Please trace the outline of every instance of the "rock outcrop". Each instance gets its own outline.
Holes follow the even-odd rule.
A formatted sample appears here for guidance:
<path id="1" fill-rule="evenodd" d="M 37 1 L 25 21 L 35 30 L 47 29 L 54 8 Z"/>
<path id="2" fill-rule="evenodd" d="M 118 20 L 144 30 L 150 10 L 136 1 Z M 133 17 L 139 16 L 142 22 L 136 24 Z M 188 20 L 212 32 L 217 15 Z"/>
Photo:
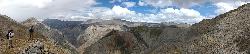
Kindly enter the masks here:
<path id="1" fill-rule="evenodd" d="M 58 45 L 65 48 L 65 49 L 69 49 L 71 53 L 75 54 L 78 52 L 74 49 L 76 49 L 74 45 L 73 45 L 68 41 L 66 39 L 65 35 L 62 35 L 64 34 L 60 31 L 56 29 L 50 27 L 41 22 L 34 18 L 30 18 L 25 21 L 21 23 L 23 24 L 23 25 L 27 27 L 29 27 L 33 26 L 34 27 L 34 31 L 40 33 L 45 37 L 49 39 L 49 40 L 57 45 Z"/>
<path id="2" fill-rule="evenodd" d="M 190 47 L 189 46 L 190 51 L 198 51 L 196 52 L 189 52 L 192 53 L 198 53 L 209 54 L 213 53 L 218 54 L 249 54 L 250 52 L 250 47 L 249 49 L 250 44 L 247 42 L 249 42 L 250 34 L 249 36 L 250 22 L 250 4 L 246 4 L 236 9 L 218 16 L 213 19 L 208 20 L 204 20 L 199 23 L 192 26 L 191 28 L 196 34 L 193 36 L 198 36 L 197 39 L 195 39 L 191 41 L 192 43 Z"/>
<path id="3" fill-rule="evenodd" d="M 84 34 L 80 35 L 78 39 L 78 41 L 82 41 L 80 43 L 81 45 L 78 49 L 80 52 L 85 50 L 85 48 L 90 46 L 99 40 L 104 37 L 113 30 L 124 31 L 124 27 L 121 25 L 93 25 L 89 26 L 85 31 Z"/>

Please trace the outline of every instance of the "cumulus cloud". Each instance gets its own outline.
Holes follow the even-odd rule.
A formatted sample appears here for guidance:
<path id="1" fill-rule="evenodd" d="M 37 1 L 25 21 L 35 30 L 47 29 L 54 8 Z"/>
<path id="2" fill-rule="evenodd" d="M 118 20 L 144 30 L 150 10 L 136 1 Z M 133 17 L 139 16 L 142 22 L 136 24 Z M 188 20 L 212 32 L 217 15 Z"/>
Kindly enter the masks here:
<path id="1" fill-rule="evenodd" d="M 228 11 L 236 8 L 241 5 L 246 3 L 250 1 L 248 0 L 212 0 L 214 1 L 209 0 L 205 1 L 205 0 L 158 0 L 141 0 L 137 3 L 133 2 L 128 2 L 128 0 L 115 0 L 109 1 L 112 3 L 117 2 L 122 4 L 120 5 L 116 5 L 111 8 L 105 7 L 98 7 L 92 6 L 98 3 L 94 0 L 0 0 L 0 13 L 3 14 L 7 15 L 19 21 L 23 21 L 29 17 L 39 17 L 40 19 L 51 18 L 55 18 L 63 20 L 77 20 L 98 19 L 105 19 L 107 20 L 116 18 L 121 19 L 123 19 L 136 22 L 151 22 L 156 23 L 165 22 L 169 22 L 190 23 L 196 23 L 202 20 L 212 16 L 216 16 L 217 15 L 202 16 L 201 13 L 193 9 L 189 8 L 194 5 L 198 5 L 209 1 L 213 3 L 218 8 L 215 12 L 219 14 L 224 13 Z M 127 8 L 134 7 L 135 5 L 144 6 L 157 7 L 157 9 L 153 14 L 147 13 L 139 13 L 135 11 L 130 10 Z M 180 9 L 168 8 L 168 6 L 169 6 L 178 6 L 179 8 Z M 157 10 L 159 9 L 160 11 Z"/>
<path id="2" fill-rule="evenodd" d="M 164 22 L 172 22 L 185 23 L 189 23 L 191 24 L 196 23 L 202 20 L 202 19 L 206 19 L 206 17 L 199 15 L 201 14 L 197 11 L 196 10 L 183 8 L 179 9 L 169 8 L 165 8 L 167 9 L 162 9 L 160 13 L 156 14 L 145 14 L 144 17 L 147 18 L 143 21 L 149 21 L 157 23 Z"/>
<path id="3" fill-rule="evenodd" d="M 226 3 L 231 2 L 231 3 L 234 2 L 239 2 L 237 1 L 245 2 L 249 2 L 250 0 L 144 0 L 140 2 L 137 3 L 142 4 L 146 5 L 144 4 L 156 7 L 165 8 L 169 6 L 178 6 L 183 8 L 187 8 L 191 7 L 195 5 L 198 5 L 203 4 L 207 2 L 217 3 L 222 2 L 228 2 Z"/>
<path id="4" fill-rule="evenodd" d="M 96 13 L 91 12 L 91 17 L 90 15 L 88 16 L 92 18 L 93 19 L 102 19 L 106 20 L 115 19 L 122 19 L 135 22 L 149 22 L 153 23 L 168 22 L 172 22 L 185 23 L 189 23 L 191 24 L 196 23 L 202 20 L 202 19 L 206 19 L 206 17 L 199 15 L 201 14 L 197 11 L 196 10 L 183 8 L 179 9 L 169 8 L 165 9 L 161 9 L 161 11 L 159 13 L 155 14 L 138 13 L 137 13 L 134 11 L 129 10 L 129 9 L 118 6 L 114 6 L 114 7 L 110 9 L 111 8 L 104 8 L 102 7 L 91 9 L 92 11 L 96 11 Z"/>
<path id="5" fill-rule="evenodd" d="M 179 9 L 169 8 L 160 8 L 160 12 L 159 12 L 155 14 L 139 13 L 134 12 L 136 11 L 132 11 L 126 8 L 129 8 L 127 7 L 124 8 L 120 6 L 115 5 L 117 6 L 113 6 L 113 8 L 103 8 L 105 7 L 99 8 L 101 7 L 92 9 L 93 11 L 88 14 L 90 14 L 89 17 L 83 16 L 84 18 L 91 19 L 99 18 L 100 19 L 105 19 L 107 20 L 116 18 L 123 19 L 136 22 L 150 22 L 154 23 L 167 22 L 172 22 L 185 23 L 189 23 L 191 24 L 196 23 L 204 19 L 210 19 L 216 15 L 203 16 L 197 11 L 193 9 L 186 8 L 187 6 Z M 231 0 L 231 2 L 224 2 L 224 0 L 220 0 L 216 1 L 212 1 L 214 2 L 213 4 L 219 8 L 216 11 L 216 13 L 223 13 L 236 8 L 241 5 L 247 3 L 245 2 L 233 2 L 233 4 Z M 154 1 L 149 1 L 152 2 L 153 2 L 152 4 L 146 3 L 147 0 L 143 0 L 145 1 L 140 1 L 137 3 L 139 6 L 152 5 L 152 6 L 157 4 L 160 5 L 160 4 L 163 6 L 154 6 L 157 7 L 162 7 L 166 6 L 171 5 L 174 3 L 172 2 L 177 2 L 181 3 L 181 1 L 179 2 L 178 0 L 172 1 L 168 0 L 164 1 L 160 1 L 160 0 L 155 2 L 155 4 Z M 194 5 L 198 3 L 202 3 L 201 1 L 197 1 L 192 0 L 192 1 L 190 0 L 189 3 L 193 3 L 188 5 Z M 169 3 L 164 5 L 163 2 L 171 2 Z M 194 2 L 198 2 L 196 3 Z"/>
<path id="6" fill-rule="evenodd" d="M 240 6 L 247 3 L 247 2 L 238 1 L 234 2 L 219 2 L 213 5 L 217 6 L 218 9 L 215 11 L 215 13 L 220 14 L 227 12 L 231 10 L 235 9 Z M 248 3 L 249 3 L 250 2 L 248 2 Z"/>
<path id="7" fill-rule="evenodd" d="M 73 12 L 72 11 L 80 9 L 84 9 L 93 5 L 96 4 L 95 0 L 1 0 L 0 6 L 1 10 L 0 8 L 0 13 L 3 14 L 7 15 L 17 20 L 18 21 L 22 21 L 28 18 L 29 17 L 34 17 L 45 18 L 57 15 L 61 15 L 71 13 L 75 13 Z"/>
<path id="8" fill-rule="evenodd" d="M 121 4 L 127 7 L 132 7 L 136 5 L 136 3 L 134 2 L 124 2 Z"/>
<path id="9" fill-rule="evenodd" d="M 207 2 L 207 0 L 139 0 L 138 5 L 142 6 L 147 5 L 154 6 L 155 7 L 166 8 L 168 6 L 173 6 L 174 5 L 183 7 L 187 7 L 192 6 L 198 4 Z M 127 1 L 129 0 L 113 0 L 109 2 L 113 3 L 116 2 L 122 2 Z M 210 0 L 212 1 L 214 0 Z"/>
<path id="10" fill-rule="evenodd" d="M 196 4 L 204 3 L 207 1 L 201 0 L 143 0 L 144 3 L 148 5 L 150 5 L 156 7 L 165 8 L 169 6 L 174 6 L 187 7 L 192 6 Z"/>
<path id="11" fill-rule="evenodd" d="M 187 9 L 183 8 L 179 9 L 167 8 L 168 9 L 164 9 L 160 12 L 165 13 L 171 13 L 175 14 L 188 16 L 192 17 L 196 17 L 200 16 L 200 13 L 199 12 L 192 9 Z"/>
<path id="12" fill-rule="evenodd" d="M 133 14 L 136 12 L 132 11 L 131 11 L 126 8 L 123 8 L 119 6 L 114 6 L 112 9 L 112 10 L 115 14 L 120 15 Z"/>
<path id="13" fill-rule="evenodd" d="M 34 0 L 25 0 L 21 1 L 17 0 L 2 0 L 2 3 L 0 4 L 1 10 L 1 14 L 5 14 L 19 21 L 21 21 L 29 17 L 39 17 L 44 18 L 48 17 L 51 18 L 55 18 L 63 20 L 78 20 L 97 19 L 106 19 L 106 20 L 118 18 L 119 19 L 123 19 L 136 22 L 150 22 L 154 23 L 167 22 L 171 22 L 190 23 L 194 23 L 199 21 L 205 18 L 206 17 L 201 16 L 199 12 L 192 9 L 183 8 L 179 9 L 175 9 L 171 8 L 163 9 L 158 13 L 154 14 L 141 13 L 137 13 L 128 9 L 129 6 L 131 7 L 132 6 L 136 4 L 131 5 L 125 4 L 128 5 L 127 7 L 123 7 L 116 5 L 111 8 L 103 7 L 93 7 L 91 6 L 97 3 L 93 0 L 84 0 L 40 0 L 36 0 L 37 3 L 33 3 L 32 1 Z"/>
<path id="14" fill-rule="evenodd" d="M 72 19 L 67 19 L 70 18 L 75 18 L 79 20 L 96 19 L 102 19 L 106 20 L 115 19 L 122 19 L 135 22 L 149 22 L 153 23 L 170 22 L 185 23 L 189 23 L 191 24 L 196 23 L 202 20 L 203 19 L 207 19 L 207 18 L 201 15 L 198 11 L 191 9 L 183 8 L 177 9 L 171 8 L 161 9 L 159 13 L 154 14 L 144 13 L 137 13 L 126 8 L 125 6 L 125 8 L 115 5 L 117 6 L 113 6 L 113 8 L 99 7 L 95 7 L 88 9 L 85 11 L 79 13 L 85 13 L 85 14 L 80 16 L 74 15 L 65 16 L 66 19 L 69 20 L 74 20 Z M 63 19 L 62 17 L 61 19 Z"/>
<path id="15" fill-rule="evenodd" d="M 52 2 L 52 0 L 18 0 L 14 1 L 10 0 L 1 0 L 1 2 L 2 2 L 0 6 L 1 8 L 6 7 L 8 7 L 10 5 L 17 5 L 21 7 L 33 7 L 42 8 L 46 6 L 47 6 L 48 3 Z"/>
<path id="16" fill-rule="evenodd" d="M 173 5 L 172 1 L 168 0 L 144 0 L 146 4 L 147 4 L 157 7 L 164 7 Z"/>
<path id="17" fill-rule="evenodd" d="M 94 19 L 100 19 L 109 20 L 118 18 L 121 19 L 128 16 L 129 15 L 134 15 L 136 14 L 135 11 L 132 11 L 126 8 L 124 8 L 120 6 L 116 6 L 118 5 L 111 7 L 113 8 L 101 7 L 94 7 L 87 9 L 81 11 L 83 12 L 79 12 L 72 15 L 73 14 L 63 15 L 59 15 L 56 17 L 54 18 L 58 18 L 62 20 L 73 20 L 73 22 L 76 18 L 78 20 L 82 20 L 85 21 L 83 20 Z M 70 19 L 67 18 L 72 18 Z"/>
<path id="18" fill-rule="evenodd" d="M 126 8 L 124 8 L 120 6 L 113 6 L 113 8 L 109 9 L 111 8 L 106 8 L 102 7 L 101 9 L 101 7 L 97 8 L 95 8 L 92 10 L 97 12 L 96 13 L 98 14 L 92 13 L 93 15 L 89 17 L 91 17 L 101 19 L 103 19 L 108 20 L 117 18 L 121 19 L 130 15 L 135 15 L 136 14 L 135 11 L 132 11 Z"/>

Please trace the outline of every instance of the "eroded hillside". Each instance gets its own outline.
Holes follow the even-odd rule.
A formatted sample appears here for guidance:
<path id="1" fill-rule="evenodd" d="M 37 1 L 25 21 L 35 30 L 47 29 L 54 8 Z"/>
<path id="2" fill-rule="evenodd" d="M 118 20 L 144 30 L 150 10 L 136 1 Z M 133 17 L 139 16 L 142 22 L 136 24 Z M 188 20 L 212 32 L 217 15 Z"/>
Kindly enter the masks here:
<path id="1" fill-rule="evenodd" d="M 140 54 L 248 54 L 250 49 L 249 47 L 250 45 L 248 40 L 250 36 L 249 34 L 250 24 L 250 4 L 246 4 L 236 9 L 218 16 L 213 19 L 210 19 L 204 20 L 199 23 L 197 23 L 188 28 L 176 27 L 177 26 L 158 27 L 160 28 L 154 27 L 135 27 L 131 29 L 129 30 L 131 31 L 126 31 L 128 36 L 125 35 L 111 35 L 100 40 L 91 46 L 86 49 L 91 49 L 84 52 L 87 54 L 91 54 L 95 53 L 100 54 L 100 53 L 109 54 L 114 54 L 116 53 L 121 54 L 125 53 Z M 124 40 L 128 38 L 132 40 L 131 46 L 137 46 L 135 47 L 126 47 L 127 42 L 131 42 L 130 41 L 126 41 Z M 127 36 L 117 40 L 117 38 L 115 38 L 121 36 Z M 107 46 L 110 44 L 114 44 L 115 45 Z M 117 33 L 115 34 L 119 34 L 121 33 Z M 132 35 L 130 34 L 128 33 L 132 33 Z M 130 37 L 129 36 L 132 36 L 132 38 Z M 123 41 L 121 42 L 118 41 Z M 103 47 L 101 48 L 98 47 Z"/>
<path id="2" fill-rule="evenodd" d="M 24 26 L 20 23 L 17 22 L 13 20 L 7 16 L 1 15 L 0 18 L 0 27 L 1 25 L 0 30 L 1 35 L 0 38 L 1 39 L 0 46 L 0 54 L 20 54 L 25 53 L 23 54 L 36 53 L 55 53 L 64 54 L 68 54 L 70 53 L 68 49 L 65 49 L 57 45 L 49 40 L 44 36 L 41 34 L 37 32 L 35 32 L 35 34 L 33 38 L 33 40 L 28 41 L 29 36 L 28 31 L 28 27 Z M 14 34 L 13 43 L 14 48 L 9 49 L 8 46 L 8 41 L 5 36 L 8 30 L 10 30 L 10 29 L 14 30 L 15 36 Z"/>

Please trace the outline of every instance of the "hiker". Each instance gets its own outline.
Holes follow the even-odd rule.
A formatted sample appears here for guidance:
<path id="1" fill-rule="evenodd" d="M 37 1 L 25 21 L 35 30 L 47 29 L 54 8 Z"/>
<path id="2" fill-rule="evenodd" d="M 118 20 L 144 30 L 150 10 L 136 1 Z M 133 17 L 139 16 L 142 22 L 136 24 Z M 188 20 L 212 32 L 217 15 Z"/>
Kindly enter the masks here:
<path id="1" fill-rule="evenodd" d="M 7 35 L 6 35 L 8 40 L 9 40 L 8 46 L 10 47 L 8 48 L 13 48 L 12 43 L 12 38 L 14 37 L 14 33 L 13 30 L 9 30 Z"/>
<path id="2" fill-rule="evenodd" d="M 31 26 L 29 30 L 30 35 L 29 40 L 32 40 L 33 35 L 34 31 L 33 26 Z"/>

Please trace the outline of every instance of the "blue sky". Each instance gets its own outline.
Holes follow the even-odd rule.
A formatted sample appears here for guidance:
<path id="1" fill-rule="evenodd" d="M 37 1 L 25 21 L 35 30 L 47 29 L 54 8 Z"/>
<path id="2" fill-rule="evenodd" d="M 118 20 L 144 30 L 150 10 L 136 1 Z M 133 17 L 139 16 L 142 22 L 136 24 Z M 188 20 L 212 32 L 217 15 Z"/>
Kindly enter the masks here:
<path id="1" fill-rule="evenodd" d="M 160 11 L 158 10 L 161 9 L 156 7 L 150 6 L 140 6 L 137 4 L 135 4 L 135 6 L 127 8 L 130 10 L 135 11 L 139 13 L 150 13 L 154 14 Z M 97 0 L 98 3 L 101 3 L 96 5 L 98 7 L 106 7 L 111 8 L 116 5 L 120 6 L 124 8 L 127 7 L 122 4 L 124 2 L 133 2 L 137 3 L 140 1 L 138 0 L 128 0 L 120 2 L 116 1 L 118 2 L 111 3 L 109 2 L 113 0 L 111 0 Z M 168 6 L 170 7 L 177 8 L 176 6 Z M 152 12 L 152 11 L 156 11 L 157 12 Z"/>
<path id="2" fill-rule="evenodd" d="M 204 19 L 210 19 L 218 15 L 226 12 L 236 8 L 242 5 L 250 2 L 250 0 L 0 0 L 0 14 L 5 15 L 7 15 L 14 19 L 18 21 L 23 21 L 28 18 L 33 17 L 34 17 L 40 20 L 51 18 L 61 19 L 62 20 L 70 20 L 85 21 L 89 19 L 102 19 L 106 20 L 115 19 L 123 19 L 128 21 L 139 22 L 149 22 L 153 23 L 168 22 L 186 23 L 190 23 L 191 24 L 196 23 Z"/>
<path id="3" fill-rule="evenodd" d="M 216 12 L 217 7 L 210 2 L 209 2 L 199 5 L 193 6 L 190 8 L 198 11 L 201 13 L 201 15 L 206 16 L 212 15 L 216 15 L 215 10 Z"/>
<path id="4" fill-rule="evenodd" d="M 215 10 L 218 8 L 210 2 L 206 2 L 206 3 L 200 5 L 196 5 L 189 8 L 192 9 L 199 11 L 201 14 L 202 15 L 207 16 L 211 15 L 215 15 L 215 13 L 216 15 Z M 140 13 L 148 13 L 152 14 L 150 13 L 155 14 L 160 11 L 159 10 L 159 9 L 163 9 L 164 8 L 160 8 L 147 5 L 149 6 L 140 6 L 137 4 L 135 6 L 127 8 L 130 10 Z M 116 5 L 120 6 L 124 8 L 125 8 L 125 6 L 121 4 L 124 2 L 133 2 L 138 3 L 140 1 L 138 0 L 128 0 L 120 2 L 115 2 L 113 3 L 109 2 L 113 0 L 97 0 L 98 3 L 101 3 L 94 6 L 101 7 L 106 7 L 111 8 Z M 165 8 L 173 8 L 177 9 L 182 8 L 177 6 L 177 5 L 171 5 L 173 6 L 169 6 Z M 157 12 L 152 12 L 152 11 L 156 11 Z"/>

